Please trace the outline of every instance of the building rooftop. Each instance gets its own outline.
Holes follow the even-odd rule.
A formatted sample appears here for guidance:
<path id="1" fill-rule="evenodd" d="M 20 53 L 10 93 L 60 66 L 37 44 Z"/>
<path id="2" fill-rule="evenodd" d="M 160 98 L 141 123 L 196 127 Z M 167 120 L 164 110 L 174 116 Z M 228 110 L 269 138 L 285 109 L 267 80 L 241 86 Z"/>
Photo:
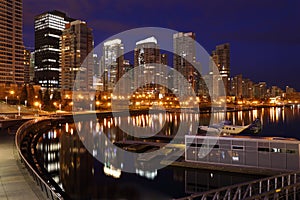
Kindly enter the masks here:
<path id="1" fill-rule="evenodd" d="M 136 41 L 136 45 L 138 45 L 148 43 L 153 43 L 157 44 L 157 39 L 153 36 L 148 38 L 147 38 L 143 40 L 138 41 L 137 43 Z"/>

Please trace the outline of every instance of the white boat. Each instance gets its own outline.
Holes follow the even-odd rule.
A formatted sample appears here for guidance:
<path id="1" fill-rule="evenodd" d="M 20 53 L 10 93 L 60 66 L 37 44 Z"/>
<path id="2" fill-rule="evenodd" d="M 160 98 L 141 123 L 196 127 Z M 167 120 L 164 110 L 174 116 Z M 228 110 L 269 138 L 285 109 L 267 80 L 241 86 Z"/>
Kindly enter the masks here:
<path id="1" fill-rule="evenodd" d="M 243 132 L 254 133 L 258 133 L 261 129 L 261 123 L 259 119 L 254 120 L 251 124 L 243 126 L 233 125 L 228 121 L 225 121 L 218 124 L 214 124 L 210 126 L 199 126 L 199 129 L 202 131 L 224 135 L 234 135 L 239 134 Z"/>

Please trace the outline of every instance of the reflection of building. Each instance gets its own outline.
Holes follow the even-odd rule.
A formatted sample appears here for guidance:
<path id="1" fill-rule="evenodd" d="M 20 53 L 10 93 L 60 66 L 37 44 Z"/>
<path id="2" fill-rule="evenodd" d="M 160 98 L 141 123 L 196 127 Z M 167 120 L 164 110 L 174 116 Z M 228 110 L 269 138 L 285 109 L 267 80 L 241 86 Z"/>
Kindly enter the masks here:
<path id="1" fill-rule="evenodd" d="M 220 137 L 196 136 L 186 136 L 186 145 L 189 145 L 186 149 L 185 159 L 190 162 L 209 163 L 216 165 L 229 165 L 243 167 L 250 167 L 253 169 L 265 169 L 286 171 L 299 170 L 300 168 L 300 164 L 299 153 L 300 145 L 299 141 L 288 140 L 264 139 L 250 138 L 244 137 L 246 138 Z"/>
<path id="2" fill-rule="evenodd" d="M 217 48 L 212 52 L 212 57 L 218 69 L 223 81 L 225 89 L 227 96 L 229 93 L 229 89 L 230 84 L 228 83 L 228 79 L 230 76 L 230 47 L 229 43 L 224 43 L 226 44 L 222 44 L 215 47 Z"/>
<path id="3" fill-rule="evenodd" d="M 60 133 L 57 133 L 57 130 L 51 130 L 43 134 L 43 139 L 38 143 L 37 150 L 38 148 L 40 154 L 39 156 L 46 170 L 57 183 L 60 184 L 60 180 L 59 176 L 60 166 L 59 160 L 60 150 L 60 144 L 59 137 Z"/>
<path id="4" fill-rule="evenodd" d="M 4 83 L 9 84 L 13 83 L 16 84 L 24 84 L 24 51 L 22 31 L 22 0 L 0 0 L 1 16 L 0 20 L 1 28 L 1 32 L 0 39 L 1 37 L 0 60 L 0 72 L 1 76 L 0 83 Z"/>
<path id="5" fill-rule="evenodd" d="M 256 175 L 256 177 L 246 176 L 239 176 L 236 174 L 225 173 L 215 172 L 208 173 L 208 171 L 196 170 L 189 169 L 185 170 L 185 191 L 187 194 L 191 194 L 203 192 L 232 185 L 240 183 L 248 182 L 258 178 Z"/>
<path id="6" fill-rule="evenodd" d="M 61 44 L 61 54 L 60 58 L 61 64 L 61 88 L 63 92 L 68 91 L 73 91 L 74 81 L 76 78 L 76 89 L 80 89 L 82 91 L 89 91 L 93 85 L 93 72 L 94 62 L 92 53 L 93 47 L 93 40 L 92 31 L 85 22 L 78 20 L 66 25 L 66 29 L 63 31 L 60 42 Z"/>
<path id="7" fill-rule="evenodd" d="M 116 83 L 121 77 L 124 73 L 123 69 L 124 55 L 124 47 L 120 39 L 113 39 L 115 40 L 111 40 L 104 42 L 103 51 L 103 56 L 101 62 L 101 64 L 104 68 L 104 82 L 103 80 L 104 91 L 108 92 L 112 92 Z"/>
<path id="8" fill-rule="evenodd" d="M 93 156 L 87 152 L 78 135 L 75 131 L 76 129 L 74 124 L 66 124 L 64 129 L 60 138 L 61 145 L 60 152 L 60 176 L 63 187 L 66 193 L 70 195 L 71 199 L 75 199 L 79 196 L 83 197 L 87 197 L 91 195 L 92 185 L 94 184 L 90 181 L 93 180 L 94 172 L 94 163 Z"/>
<path id="9" fill-rule="evenodd" d="M 35 74 L 36 82 L 40 85 L 45 88 L 60 88 L 60 82 L 59 78 L 60 74 L 60 69 L 59 58 L 60 52 L 59 43 L 62 32 L 65 28 L 65 24 L 74 20 L 66 16 L 66 14 L 55 10 L 56 11 L 46 12 L 41 14 L 35 17 Z"/>
<path id="10" fill-rule="evenodd" d="M 198 88 L 199 77 L 199 73 L 195 68 L 196 60 L 195 39 L 195 33 L 191 32 L 185 33 L 180 32 L 173 35 L 173 42 L 174 54 L 173 61 L 174 69 L 178 71 L 188 82 L 192 88 L 190 88 L 197 92 Z M 185 88 L 179 88 L 182 84 L 179 78 L 180 77 L 174 76 L 174 87 L 175 91 L 184 92 L 185 92 L 189 91 Z"/>

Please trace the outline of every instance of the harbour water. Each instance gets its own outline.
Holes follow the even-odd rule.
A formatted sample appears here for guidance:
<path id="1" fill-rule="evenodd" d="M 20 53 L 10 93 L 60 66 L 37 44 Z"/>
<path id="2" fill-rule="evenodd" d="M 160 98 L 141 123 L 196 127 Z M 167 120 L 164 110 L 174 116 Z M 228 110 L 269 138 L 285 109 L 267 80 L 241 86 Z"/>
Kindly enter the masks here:
<path id="1" fill-rule="evenodd" d="M 61 126 L 53 128 L 43 134 L 38 145 L 39 157 L 41 162 L 54 179 L 65 191 L 72 199 L 166 199 L 183 197 L 192 193 L 204 191 L 238 183 L 249 181 L 259 178 L 257 175 L 250 175 L 198 169 L 191 169 L 169 166 L 162 169 L 149 171 L 145 168 L 137 168 L 135 173 L 126 173 L 114 168 L 108 168 L 110 163 L 101 163 L 93 157 L 94 152 L 89 153 L 81 142 L 82 136 L 78 135 L 74 124 L 61 124 Z M 249 123 L 259 117 L 263 125 L 262 132 L 256 136 L 281 137 L 290 137 L 300 139 L 300 129 L 298 123 L 300 119 L 300 107 L 294 106 L 292 107 L 281 107 L 261 108 L 253 110 L 222 113 L 204 114 L 178 114 L 172 113 L 132 116 L 130 120 L 125 117 L 132 125 L 141 127 L 149 125 L 155 130 L 161 130 L 157 135 L 170 136 L 176 134 L 179 124 L 182 123 L 199 120 L 199 125 L 207 125 L 211 118 L 215 121 L 226 119 L 237 125 L 244 125 Z M 129 140 L 130 136 L 118 128 L 118 126 L 122 120 L 120 117 L 105 117 L 81 122 L 77 122 L 77 128 L 90 133 L 96 138 L 97 134 L 105 134 L 112 142 Z M 103 145 L 100 141 L 93 141 L 96 147 Z M 112 153 L 109 157 L 114 158 Z"/>

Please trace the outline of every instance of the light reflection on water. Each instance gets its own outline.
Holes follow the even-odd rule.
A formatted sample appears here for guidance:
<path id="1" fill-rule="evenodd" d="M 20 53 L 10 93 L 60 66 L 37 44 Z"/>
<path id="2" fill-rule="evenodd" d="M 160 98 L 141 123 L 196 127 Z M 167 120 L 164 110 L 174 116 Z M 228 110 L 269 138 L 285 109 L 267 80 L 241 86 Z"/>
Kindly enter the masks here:
<path id="1" fill-rule="evenodd" d="M 78 122 L 77 126 L 80 131 L 85 131 L 91 134 L 95 140 L 92 155 L 87 152 L 80 140 L 84 140 L 86 138 L 79 138 L 74 124 L 65 124 L 63 127 L 52 130 L 44 134 L 43 142 L 39 143 L 39 148 L 43 162 L 47 170 L 52 173 L 54 178 L 65 190 L 68 194 L 72 194 L 74 199 L 91 198 L 95 199 L 99 198 L 119 198 L 142 199 L 140 195 L 148 194 L 152 194 L 154 199 L 166 199 L 179 197 L 192 193 L 255 179 L 257 176 L 249 176 L 208 171 L 178 168 L 169 167 L 158 171 L 148 171 L 147 168 L 137 168 L 135 175 L 121 172 L 122 162 L 116 167 L 109 162 L 114 159 L 115 149 L 105 149 L 107 144 L 99 142 L 99 135 L 104 134 L 112 141 L 123 141 L 133 139 L 117 127 L 122 122 L 121 117 L 105 117 L 94 121 Z M 213 116 L 213 121 L 216 122 L 224 117 L 237 125 L 248 124 L 257 118 L 261 119 L 263 126 L 263 131 L 259 134 L 262 136 L 269 136 L 292 137 L 300 139 L 299 129 L 298 124 L 300 117 L 299 107 L 293 109 L 288 107 L 284 108 L 265 108 L 245 111 L 221 113 L 205 114 L 173 114 L 169 113 L 163 114 L 141 115 L 124 118 L 136 126 L 149 127 L 153 129 L 163 129 L 158 134 L 160 135 L 171 136 L 176 133 L 178 125 L 185 122 L 199 119 L 200 125 L 208 125 L 211 115 Z M 98 155 L 101 148 L 105 148 L 104 156 L 108 159 L 104 166 L 92 157 Z M 128 188 L 132 191 L 131 196 L 126 196 Z M 119 178 L 117 182 L 114 178 Z"/>

